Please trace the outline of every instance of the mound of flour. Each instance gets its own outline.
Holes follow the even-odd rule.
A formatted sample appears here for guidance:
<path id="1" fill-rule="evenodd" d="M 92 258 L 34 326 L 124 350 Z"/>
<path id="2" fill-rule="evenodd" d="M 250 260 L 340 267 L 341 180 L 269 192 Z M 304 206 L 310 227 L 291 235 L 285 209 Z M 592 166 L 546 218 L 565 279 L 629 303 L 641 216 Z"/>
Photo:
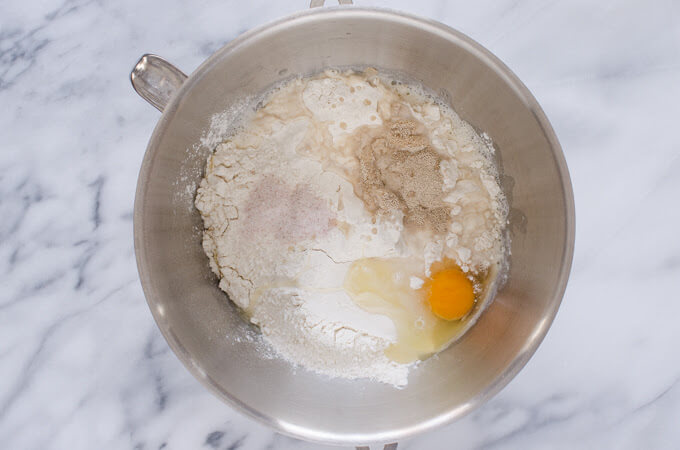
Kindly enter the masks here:
<path id="1" fill-rule="evenodd" d="M 342 286 L 351 263 L 360 258 L 416 257 L 429 262 L 448 257 L 471 269 L 486 267 L 500 258 L 500 233 L 503 219 L 502 198 L 483 145 L 471 128 L 424 96 L 413 95 L 409 104 L 397 90 L 366 76 L 329 73 L 315 78 L 294 81 L 274 91 L 238 132 L 219 144 L 207 163 L 206 174 L 199 187 L 195 203 L 204 220 L 203 246 L 213 271 L 220 277 L 220 286 L 238 306 L 242 308 L 280 355 L 296 364 L 327 375 L 348 378 L 370 378 L 397 386 L 407 384 L 409 366 L 391 361 L 384 352 L 397 338 L 395 326 L 387 316 L 369 313 L 357 306 Z M 356 193 L 357 180 L 352 180 L 351 169 L 359 163 L 352 149 L 362 131 L 376 130 L 392 118 L 394 104 L 405 104 L 441 154 L 441 179 L 447 190 L 443 194 L 453 218 L 440 238 L 419 247 L 404 239 L 404 215 L 398 211 L 391 215 L 374 216 Z M 453 156 L 462 152 L 465 156 L 458 161 Z"/>

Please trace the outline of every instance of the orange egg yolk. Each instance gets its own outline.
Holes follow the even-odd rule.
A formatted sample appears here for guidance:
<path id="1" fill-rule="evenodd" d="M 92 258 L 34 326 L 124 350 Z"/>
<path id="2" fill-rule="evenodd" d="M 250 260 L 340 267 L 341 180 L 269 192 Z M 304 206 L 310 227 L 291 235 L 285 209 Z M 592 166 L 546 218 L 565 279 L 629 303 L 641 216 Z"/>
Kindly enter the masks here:
<path id="1" fill-rule="evenodd" d="M 458 320 L 465 316 L 472 308 L 474 304 L 474 294 L 472 282 L 459 269 L 445 269 L 433 275 L 429 283 L 429 290 L 427 297 L 432 312 L 437 316 L 445 320 Z"/>

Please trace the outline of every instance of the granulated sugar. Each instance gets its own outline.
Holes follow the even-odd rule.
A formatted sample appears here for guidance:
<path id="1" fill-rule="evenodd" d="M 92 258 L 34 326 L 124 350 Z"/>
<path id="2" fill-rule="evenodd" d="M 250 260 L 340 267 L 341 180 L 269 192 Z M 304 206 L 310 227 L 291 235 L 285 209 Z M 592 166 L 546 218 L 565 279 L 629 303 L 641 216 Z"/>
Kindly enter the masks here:
<path id="1" fill-rule="evenodd" d="M 299 184 L 295 186 L 290 186 L 280 179 L 273 176 L 266 176 L 258 183 L 250 193 L 246 201 L 244 210 L 246 217 L 251 226 L 247 231 L 249 236 L 265 234 L 272 235 L 285 242 L 295 242 L 308 238 L 325 235 L 331 227 L 334 215 L 325 203 L 312 192 L 312 188 L 306 184 Z"/>

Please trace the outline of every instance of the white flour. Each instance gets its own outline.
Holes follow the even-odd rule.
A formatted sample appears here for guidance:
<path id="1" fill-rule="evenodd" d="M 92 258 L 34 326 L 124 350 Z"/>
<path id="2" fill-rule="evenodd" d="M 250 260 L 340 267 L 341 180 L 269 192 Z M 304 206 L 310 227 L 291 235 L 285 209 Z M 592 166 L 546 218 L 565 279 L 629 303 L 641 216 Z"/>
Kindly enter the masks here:
<path id="1" fill-rule="evenodd" d="M 457 260 L 464 269 L 484 269 L 500 260 L 500 233 L 504 219 L 503 200 L 482 142 L 472 129 L 454 115 L 412 91 L 409 103 L 413 116 L 421 121 L 431 135 L 437 150 L 454 158 L 440 167 L 446 184 L 445 199 L 451 204 L 452 224 L 445 237 L 416 249 L 404 242 L 401 216 L 377 219 L 366 210 L 345 170 L 356 163 L 345 145 L 359 127 L 380 125 L 405 86 L 390 88 L 360 76 L 342 76 L 331 73 L 313 80 L 297 80 L 273 93 L 242 130 L 222 143 L 208 161 L 206 175 L 199 187 L 195 203 L 203 217 L 205 229 L 203 245 L 213 271 L 220 277 L 220 286 L 239 307 L 243 308 L 276 350 L 288 360 L 324 374 L 348 378 L 366 377 L 398 386 L 406 384 L 409 366 L 391 361 L 383 352 L 398 338 L 394 323 L 384 315 L 368 313 L 356 305 L 342 287 L 349 265 L 357 259 L 371 257 L 418 257 L 428 264 L 446 257 Z M 416 277 L 410 281 L 415 290 L 422 285 L 423 280 Z M 223 133 L 219 125 L 213 133 Z"/>

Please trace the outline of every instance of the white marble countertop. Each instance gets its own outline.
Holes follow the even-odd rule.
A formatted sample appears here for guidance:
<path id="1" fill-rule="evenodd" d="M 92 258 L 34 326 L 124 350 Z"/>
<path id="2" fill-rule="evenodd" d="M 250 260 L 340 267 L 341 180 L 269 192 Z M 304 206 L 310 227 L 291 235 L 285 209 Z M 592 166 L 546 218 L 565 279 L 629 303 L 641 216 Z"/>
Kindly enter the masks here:
<path id="1" fill-rule="evenodd" d="M 153 322 L 138 280 L 133 251 L 132 214 L 136 179 L 145 147 L 159 114 L 132 91 L 127 75 L 139 56 L 146 52 L 160 53 L 188 73 L 220 46 L 243 31 L 277 17 L 305 8 L 309 1 L 161 0 L 104 2 L 88 0 L 1 1 L 0 12 L 0 447 L 7 449 L 190 449 L 310 449 L 319 447 L 278 435 L 222 404 L 195 381 L 169 349 Z M 390 6 L 442 21 L 470 35 L 505 61 L 535 94 L 554 126 L 564 148 L 574 184 L 577 218 L 576 251 L 571 279 L 560 311 L 544 343 L 523 371 L 496 398 L 459 422 L 400 444 L 402 449 L 574 449 L 674 449 L 680 447 L 680 199 L 680 3 L 674 0 L 630 1 L 461 0 L 359 1 L 355 4 Z"/>

